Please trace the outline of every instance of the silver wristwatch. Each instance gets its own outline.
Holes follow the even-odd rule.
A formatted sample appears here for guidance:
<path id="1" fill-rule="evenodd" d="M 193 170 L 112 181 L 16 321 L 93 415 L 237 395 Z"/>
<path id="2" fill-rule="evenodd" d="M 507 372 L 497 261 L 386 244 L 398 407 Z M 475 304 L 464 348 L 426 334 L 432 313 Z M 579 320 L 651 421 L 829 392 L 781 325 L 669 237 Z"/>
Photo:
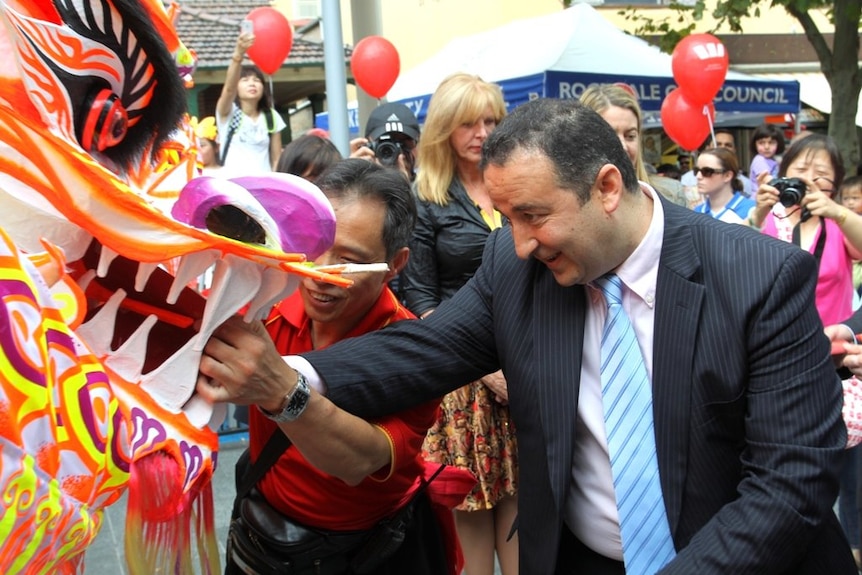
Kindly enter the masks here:
<path id="1" fill-rule="evenodd" d="M 285 396 L 280 410 L 276 412 L 270 412 L 258 406 L 262 414 L 268 418 L 278 423 L 282 423 L 291 422 L 297 419 L 303 412 L 307 406 L 310 396 L 310 388 L 304 375 L 297 371 L 297 383 L 293 390 Z"/>

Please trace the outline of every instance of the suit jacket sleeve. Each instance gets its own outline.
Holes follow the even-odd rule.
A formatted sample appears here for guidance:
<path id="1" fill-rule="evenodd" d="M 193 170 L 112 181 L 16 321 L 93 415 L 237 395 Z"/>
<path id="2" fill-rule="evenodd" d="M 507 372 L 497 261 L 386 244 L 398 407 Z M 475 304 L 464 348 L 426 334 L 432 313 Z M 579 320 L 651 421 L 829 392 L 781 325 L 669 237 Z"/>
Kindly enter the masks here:
<path id="1" fill-rule="evenodd" d="M 798 567 L 812 549 L 824 547 L 816 542 L 826 530 L 823 525 L 834 521 L 832 507 L 838 492 L 838 473 L 842 463 L 846 432 L 841 416 L 842 396 L 841 385 L 830 362 L 828 345 L 812 303 L 817 273 L 813 259 L 799 249 L 784 260 L 761 300 L 749 306 L 746 331 L 747 383 L 742 388 L 741 413 L 722 413 L 721 406 L 711 406 L 715 417 L 726 420 L 724 424 L 706 420 L 693 428 L 693 434 L 702 434 L 705 428 L 711 431 L 690 446 L 692 450 L 703 449 L 716 455 L 738 440 L 740 472 L 735 491 L 715 509 L 705 509 L 709 491 L 726 489 L 705 473 L 686 477 L 688 495 L 681 502 L 683 515 L 700 515 L 703 521 L 688 541 L 677 541 L 678 556 L 659 573 L 670 574 L 783 573 Z"/>
<path id="2" fill-rule="evenodd" d="M 369 418 L 396 412 L 442 396 L 484 375 L 500 369 L 493 327 L 491 281 L 495 261 L 493 232 L 486 247 L 483 262 L 472 279 L 451 298 L 445 301 L 425 320 L 400 322 L 381 330 L 335 344 L 323 350 L 302 354 L 313 366 L 325 383 L 327 396 L 338 406 L 360 417 Z"/>

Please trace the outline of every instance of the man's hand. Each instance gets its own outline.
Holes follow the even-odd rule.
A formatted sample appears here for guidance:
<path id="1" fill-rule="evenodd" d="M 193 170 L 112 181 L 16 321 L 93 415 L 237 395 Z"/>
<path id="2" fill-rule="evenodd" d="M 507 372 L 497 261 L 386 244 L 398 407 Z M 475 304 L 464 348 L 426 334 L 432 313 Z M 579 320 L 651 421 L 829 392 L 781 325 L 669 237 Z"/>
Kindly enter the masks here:
<path id="1" fill-rule="evenodd" d="M 375 153 L 368 145 L 369 141 L 365 138 L 353 138 L 349 143 L 350 149 L 349 158 L 358 158 L 370 161 L 375 161 Z"/>
<path id="2" fill-rule="evenodd" d="M 479 380 L 494 393 L 496 401 L 504 405 L 508 405 L 508 393 L 507 384 L 502 372 L 498 370 L 499 371 L 486 375 Z"/>
<path id="3" fill-rule="evenodd" d="M 277 411 L 281 408 L 284 397 L 297 384 L 296 372 L 285 364 L 262 324 L 256 320 L 248 324 L 239 316 L 234 316 L 221 325 L 206 344 L 200 365 L 200 371 L 196 390 L 203 398 L 211 402 L 230 402 L 243 405 L 255 404 L 270 411 Z"/>
<path id="4" fill-rule="evenodd" d="M 837 324 L 824 327 L 824 332 L 832 345 L 832 359 L 836 369 L 844 366 L 849 368 L 853 371 L 851 366 L 844 363 L 846 359 L 847 353 L 846 348 L 848 343 L 854 343 L 854 335 L 847 325 L 840 324 Z"/>
<path id="5" fill-rule="evenodd" d="M 844 343 L 844 348 L 845 354 L 841 363 L 845 367 L 849 369 L 856 377 L 862 376 L 862 345 Z"/>

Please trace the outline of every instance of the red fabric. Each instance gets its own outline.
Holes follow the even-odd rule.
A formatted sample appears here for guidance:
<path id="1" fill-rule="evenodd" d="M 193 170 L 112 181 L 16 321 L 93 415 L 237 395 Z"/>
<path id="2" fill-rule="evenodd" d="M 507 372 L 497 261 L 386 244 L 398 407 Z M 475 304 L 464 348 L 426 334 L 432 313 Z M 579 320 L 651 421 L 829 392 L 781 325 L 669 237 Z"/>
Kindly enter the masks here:
<path id="1" fill-rule="evenodd" d="M 437 519 L 441 532 L 447 557 L 446 563 L 450 570 L 449 575 L 459 575 L 464 566 L 464 559 L 458 536 L 456 531 L 452 509 L 462 502 L 465 497 L 470 493 L 477 482 L 476 478 L 468 469 L 446 466 L 428 486 L 427 491 L 431 503 L 431 507 Z M 424 477 L 426 481 L 438 470 L 440 464 L 425 462 Z"/>
<path id="2" fill-rule="evenodd" d="M 418 407 L 371 422 L 384 428 L 393 440 L 395 467 L 390 477 L 382 482 L 367 478 L 354 488 L 342 481 L 311 466 L 295 447 L 288 449 L 257 486 L 268 502 L 284 514 L 302 523 L 333 530 L 366 530 L 393 512 L 423 472 L 423 462 L 420 457 L 421 446 L 428 428 L 433 422 L 438 402 L 429 402 Z M 301 353 L 312 349 L 309 319 L 305 313 L 300 294 L 297 292 L 279 304 L 265 324 L 279 352 L 284 355 Z M 389 289 L 385 288 L 377 302 L 363 319 L 347 336 L 352 337 L 382 328 L 393 322 L 415 317 L 400 304 Z M 256 460 L 268 439 L 278 427 L 254 408 L 250 410 L 250 444 L 252 460 Z M 384 478 L 389 471 L 385 469 L 375 474 Z"/>

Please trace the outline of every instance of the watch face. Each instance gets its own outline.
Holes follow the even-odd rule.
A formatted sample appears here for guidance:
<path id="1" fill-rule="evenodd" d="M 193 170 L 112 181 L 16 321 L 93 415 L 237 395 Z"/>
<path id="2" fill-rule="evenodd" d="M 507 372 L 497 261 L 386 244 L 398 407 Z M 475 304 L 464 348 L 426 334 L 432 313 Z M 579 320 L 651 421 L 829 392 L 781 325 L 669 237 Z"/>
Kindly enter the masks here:
<path id="1" fill-rule="evenodd" d="M 277 413 L 263 413 L 268 417 L 277 422 L 289 422 L 293 421 L 300 416 L 307 406 L 310 396 L 310 389 L 306 379 L 302 374 L 298 374 L 297 384 L 291 393 L 289 399 L 283 409 Z"/>

